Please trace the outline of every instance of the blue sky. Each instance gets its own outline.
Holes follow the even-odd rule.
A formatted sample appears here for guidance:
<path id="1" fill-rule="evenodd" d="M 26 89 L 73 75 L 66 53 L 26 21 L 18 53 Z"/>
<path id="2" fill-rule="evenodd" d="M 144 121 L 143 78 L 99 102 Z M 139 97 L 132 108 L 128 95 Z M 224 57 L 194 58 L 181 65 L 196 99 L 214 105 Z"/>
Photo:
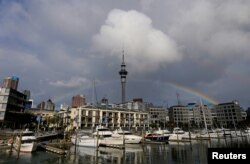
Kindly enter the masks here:
<path id="1" fill-rule="evenodd" d="M 127 78 L 126 95 L 127 102 L 137 97 L 142 97 L 145 101 L 155 103 L 159 105 L 176 105 L 176 92 L 178 92 L 183 103 L 198 102 L 200 98 L 193 94 L 167 84 L 175 83 L 210 97 L 219 102 L 225 102 L 237 100 L 245 107 L 250 106 L 250 99 L 249 95 L 250 87 L 250 45 L 250 1 L 238 0 L 220 0 L 216 1 L 198 0 L 163 0 L 129 0 L 125 1 L 109 0 L 88 1 L 84 0 L 40 0 L 34 1 L 26 0 L 16 1 L 0 0 L 0 78 L 2 79 L 7 76 L 16 75 L 20 77 L 19 90 L 29 89 L 36 104 L 51 98 L 58 106 L 62 103 L 70 103 L 72 95 L 81 94 L 86 95 L 88 103 L 92 101 L 93 79 L 96 83 L 97 97 L 100 99 L 105 96 L 109 98 L 110 102 L 119 103 L 121 100 L 119 71 L 122 57 L 122 50 L 125 49 L 125 60 L 129 74 Z"/>

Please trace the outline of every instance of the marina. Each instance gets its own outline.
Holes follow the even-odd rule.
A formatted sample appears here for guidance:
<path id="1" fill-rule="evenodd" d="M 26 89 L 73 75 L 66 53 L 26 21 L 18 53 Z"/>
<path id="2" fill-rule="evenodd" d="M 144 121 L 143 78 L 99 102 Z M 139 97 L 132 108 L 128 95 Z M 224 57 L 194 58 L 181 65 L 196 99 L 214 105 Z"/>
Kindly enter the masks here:
<path id="1" fill-rule="evenodd" d="M 115 144 L 117 139 L 117 138 L 110 137 L 118 132 L 108 131 L 108 128 L 100 128 L 100 135 L 98 131 L 92 133 L 97 137 L 94 138 L 96 143 L 102 143 L 103 138 L 99 138 L 103 135 L 107 135 L 104 138 L 109 139 L 109 144 L 100 144 L 89 146 L 90 145 L 79 144 L 77 137 L 70 141 L 67 137 L 67 140 L 62 139 L 52 139 L 45 142 L 43 141 L 36 142 L 37 148 L 31 152 L 20 151 L 21 145 L 15 149 L 11 148 L 12 145 L 1 143 L 0 148 L 0 154 L 1 156 L 0 163 L 32 163 L 35 161 L 39 163 L 92 163 L 100 163 L 107 164 L 112 163 L 123 164 L 127 163 L 132 164 L 136 163 L 143 164 L 153 164 L 157 159 L 157 163 L 188 163 L 207 164 L 207 158 L 208 148 L 236 148 L 240 149 L 245 148 L 250 151 L 250 135 L 247 133 L 243 133 L 246 135 L 236 136 L 229 136 L 228 134 L 223 137 L 205 139 L 197 138 L 183 139 L 181 135 L 189 132 L 182 131 L 176 132 L 176 129 L 172 132 L 165 130 L 155 130 L 152 134 L 158 134 L 155 136 L 159 137 L 167 135 L 177 137 L 179 138 L 175 140 L 156 140 L 158 139 L 150 140 L 146 139 L 146 134 L 142 139 L 140 143 L 126 144 L 125 143 L 124 133 L 119 135 L 118 138 L 123 140 L 123 144 Z M 31 133 L 31 131 L 26 130 L 23 134 Z M 88 141 L 88 138 L 82 138 L 82 140 L 87 139 Z"/>
<path id="2" fill-rule="evenodd" d="M 42 149 L 32 153 L 20 153 L 19 159 L 17 160 L 17 154 L 16 150 L 11 153 L 5 149 L 6 150 L 1 149 L 0 152 L 1 160 L 0 158 L 0 163 L 12 163 L 14 162 L 18 164 L 35 163 L 90 163 L 88 164 L 96 163 L 112 164 L 110 163 L 120 164 L 127 163 L 132 164 L 136 163 L 143 164 L 153 164 L 156 160 L 158 164 L 165 163 L 188 163 L 207 164 L 207 154 L 208 148 L 246 148 L 250 149 L 250 141 L 249 137 L 240 137 L 238 138 L 217 139 L 205 140 L 199 140 L 188 142 L 171 142 L 163 144 L 146 143 L 140 144 L 126 144 L 125 149 L 120 149 L 105 147 L 99 147 L 98 149 L 91 147 L 81 147 L 72 145 L 65 154 L 56 153 L 46 150 L 42 150 Z"/>

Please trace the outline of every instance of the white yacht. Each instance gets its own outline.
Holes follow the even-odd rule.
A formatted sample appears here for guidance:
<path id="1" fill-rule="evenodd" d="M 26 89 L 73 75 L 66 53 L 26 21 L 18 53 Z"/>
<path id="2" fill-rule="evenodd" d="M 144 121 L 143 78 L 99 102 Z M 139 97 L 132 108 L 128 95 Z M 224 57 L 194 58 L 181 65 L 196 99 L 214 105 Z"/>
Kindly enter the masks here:
<path id="1" fill-rule="evenodd" d="M 224 138 L 224 132 L 220 129 L 217 129 L 213 130 L 202 130 L 198 135 L 197 133 L 197 138 L 202 139 L 213 139 L 211 138 L 217 139 Z"/>
<path id="2" fill-rule="evenodd" d="M 250 127 L 246 127 L 248 128 L 244 130 L 245 135 L 248 136 L 250 135 Z"/>
<path id="3" fill-rule="evenodd" d="M 15 142 L 14 140 L 14 144 L 13 144 L 16 150 L 19 150 L 19 144 L 20 146 L 20 152 L 32 152 L 36 150 L 37 148 L 38 142 L 37 144 L 37 139 L 34 132 L 33 131 L 29 131 L 27 128 L 23 133 L 22 131 L 22 137 L 17 135 Z M 21 141 L 20 142 L 20 137 L 21 137 Z"/>
<path id="4" fill-rule="evenodd" d="M 124 139 L 122 135 L 117 134 L 113 134 L 113 132 L 111 132 L 108 128 L 102 127 L 97 127 L 95 133 L 94 131 L 93 136 L 98 138 L 99 147 L 100 146 L 119 146 L 124 145 Z"/>
<path id="5" fill-rule="evenodd" d="M 181 128 L 177 127 L 175 127 L 173 130 L 172 134 L 170 135 L 168 140 L 171 141 L 182 141 L 183 139 L 183 135 L 185 134 L 185 130 L 184 132 Z"/>
<path id="6" fill-rule="evenodd" d="M 189 140 L 193 140 L 197 138 L 197 134 L 196 134 L 192 132 L 185 132 L 182 136 L 183 139 Z"/>
<path id="7" fill-rule="evenodd" d="M 118 130 L 113 131 L 113 135 L 111 136 L 114 136 L 118 134 L 118 136 L 119 134 L 122 138 L 124 134 L 124 139 L 126 144 L 137 144 L 141 142 L 142 138 L 141 136 L 135 135 L 133 134 L 129 131 L 124 131 L 120 128 L 121 129 L 116 129 Z"/>
<path id="8" fill-rule="evenodd" d="M 97 138 L 96 137 L 92 137 L 85 135 L 80 136 L 76 137 L 77 136 L 72 136 L 71 141 L 72 143 L 78 146 L 85 147 L 97 147 L 97 145 L 99 145 L 97 141 Z"/>

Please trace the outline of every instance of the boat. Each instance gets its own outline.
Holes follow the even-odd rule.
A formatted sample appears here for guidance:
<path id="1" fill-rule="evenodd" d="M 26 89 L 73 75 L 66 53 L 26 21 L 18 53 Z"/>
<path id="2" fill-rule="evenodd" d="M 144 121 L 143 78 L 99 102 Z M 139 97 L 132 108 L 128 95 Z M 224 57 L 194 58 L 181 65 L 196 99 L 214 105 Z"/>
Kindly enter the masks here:
<path id="1" fill-rule="evenodd" d="M 113 134 L 108 128 L 102 127 L 97 127 L 96 130 L 92 135 L 82 134 L 76 136 L 72 136 L 71 138 L 71 142 L 75 145 L 83 147 L 89 147 L 106 146 L 122 146 L 124 142 L 123 138 L 124 137 L 118 134 Z"/>
<path id="2" fill-rule="evenodd" d="M 218 129 L 207 130 L 203 130 L 199 132 L 201 133 L 197 134 L 197 138 L 200 139 L 221 139 L 226 137 L 227 136 L 231 135 L 230 132 L 231 131 L 227 131 L 226 133 L 226 130 L 217 128 Z"/>
<path id="3" fill-rule="evenodd" d="M 170 135 L 168 140 L 171 141 L 182 141 L 183 139 L 183 135 L 185 134 L 185 130 L 184 132 L 181 128 L 177 127 L 175 127 L 173 130 L 172 134 Z"/>
<path id="4" fill-rule="evenodd" d="M 114 147 L 119 146 L 125 145 L 124 144 L 124 137 L 118 134 L 115 134 L 107 128 L 102 126 L 100 127 L 97 126 L 96 130 L 93 134 L 94 137 L 98 138 L 99 147 L 100 146 L 113 146 L 111 147 L 116 146 Z"/>
<path id="5" fill-rule="evenodd" d="M 38 144 L 37 139 L 34 132 L 27 129 L 24 131 L 23 131 L 21 135 L 16 137 L 16 140 L 15 140 L 13 145 L 16 150 L 18 151 L 20 149 L 20 152 L 25 152 L 29 153 L 35 151 L 36 151 Z M 20 145 L 20 148 L 19 147 Z"/>
<path id="6" fill-rule="evenodd" d="M 197 134 L 194 133 L 189 131 L 190 132 L 184 132 L 186 133 L 182 134 L 182 138 L 188 140 L 195 140 L 197 138 Z"/>
<path id="7" fill-rule="evenodd" d="M 141 136 L 135 135 L 130 132 L 131 131 L 126 131 L 126 130 L 124 131 L 120 128 L 114 131 L 113 132 L 112 136 L 116 135 L 120 135 L 122 138 L 124 134 L 125 145 L 126 144 L 137 144 L 141 142 L 142 138 Z"/>
<path id="8" fill-rule="evenodd" d="M 83 147 L 97 147 L 98 144 L 97 139 L 96 137 L 91 137 L 86 135 L 83 135 L 79 136 L 72 136 L 71 138 L 71 142 L 75 145 Z"/>
<path id="9" fill-rule="evenodd" d="M 153 141 L 160 142 L 164 142 L 168 141 L 170 134 L 171 133 L 167 130 L 166 130 L 159 129 L 151 133 L 150 132 L 146 133 L 146 135 L 144 137 L 146 141 Z"/>
<path id="10" fill-rule="evenodd" d="M 246 127 L 248 128 L 244 130 L 244 132 L 248 137 L 250 134 L 250 127 Z"/>

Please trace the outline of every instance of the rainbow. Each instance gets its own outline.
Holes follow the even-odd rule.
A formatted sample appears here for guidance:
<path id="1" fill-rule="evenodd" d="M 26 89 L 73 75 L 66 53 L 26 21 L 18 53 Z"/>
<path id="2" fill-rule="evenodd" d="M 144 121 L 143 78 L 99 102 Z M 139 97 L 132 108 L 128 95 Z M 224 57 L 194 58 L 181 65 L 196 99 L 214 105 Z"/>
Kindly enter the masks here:
<path id="1" fill-rule="evenodd" d="M 168 82 L 166 83 L 172 87 L 176 88 L 188 93 L 203 99 L 208 102 L 215 105 L 216 104 L 218 104 L 218 101 L 214 100 L 214 99 L 207 95 L 205 95 L 205 94 L 193 89 L 194 88 L 190 88 L 186 86 L 185 86 L 175 83 Z"/>

